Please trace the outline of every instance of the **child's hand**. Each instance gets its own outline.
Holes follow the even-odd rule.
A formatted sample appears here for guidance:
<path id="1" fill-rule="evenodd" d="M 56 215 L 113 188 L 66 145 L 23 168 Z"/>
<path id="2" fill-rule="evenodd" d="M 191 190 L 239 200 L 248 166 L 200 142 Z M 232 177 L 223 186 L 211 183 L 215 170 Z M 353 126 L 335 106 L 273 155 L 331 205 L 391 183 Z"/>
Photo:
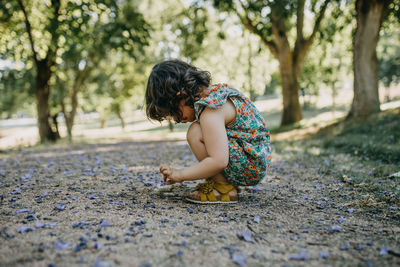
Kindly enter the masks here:
<path id="1" fill-rule="evenodd" d="M 163 179 L 167 186 L 175 183 L 178 182 L 183 182 L 182 170 L 177 169 L 169 167 L 161 166 L 160 169 L 160 173 L 164 174 L 163 175 Z"/>

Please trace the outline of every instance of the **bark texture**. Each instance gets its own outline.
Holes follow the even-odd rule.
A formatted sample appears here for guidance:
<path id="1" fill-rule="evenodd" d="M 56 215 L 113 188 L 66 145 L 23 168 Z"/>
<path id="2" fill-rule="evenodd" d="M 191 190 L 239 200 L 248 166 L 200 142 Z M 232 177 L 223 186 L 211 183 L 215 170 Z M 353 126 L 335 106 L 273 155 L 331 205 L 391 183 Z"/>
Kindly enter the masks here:
<path id="1" fill-rule="evenodd" d="M 351 109 L 347 118 L 365 118 L 372 114 L 380 111 L 379 91 L 378 82 L 378 71 L 379 63 L 377 57 L 376 49 L 379 39 L 379 33 L 384 15 L 388 6 L 391 1 L 367 0 L 356 0 L 356 12 L 357 26 L 354 38 L 353 60 L 354 80 L 354 95 Z"/>
<path id="2" fill-rule="evenodd" d="M 49 107 L 49 101 L 50 87 L 49 83 L 52 73 L 50 69 L 49 62 L 46 60 L 42 60 L 37 63 L 36 89 L 35 91 L 37 108 L 38 118 L 38 123 L 39 133 L 40 139 L 42 143 L 46 141 L 53 141 L 57 140 L 58 136 L 56 126 L 52 127 L 52 124 Z"/>
<path id="3" fill-rule="evenodd" d="M 52 69 L 55 64 L 55 58 L 58 47 L 58 38 L 59 36 L 57 32 L 59 12 L 60 10 L 60 0 L 51 0 L 51 5 L 53 9 L 53 15 L 50 21 L 50 27 L 54 32 L 50 32 L 51 38 L 45 58 L 41 59 L 40 58 L 36 50 L 35 42 L 32 33 L 32 27 L 29 18 L 28 13 L 22 0 L 18 0 L 18 4 L 24 16 L 24 21 L 30 44 L 32 53 L 32 57 L 36 67 L 37 72 L 35 90 L 38 119 L 38 127 L 41 144 L 47 141 L 54 141 L 58 139 L 59 135 L 57 130 L 57 126 L 52 124 L 52 118 L 49 107 L 50 85 L 50 79 L 53 73 Z"/>

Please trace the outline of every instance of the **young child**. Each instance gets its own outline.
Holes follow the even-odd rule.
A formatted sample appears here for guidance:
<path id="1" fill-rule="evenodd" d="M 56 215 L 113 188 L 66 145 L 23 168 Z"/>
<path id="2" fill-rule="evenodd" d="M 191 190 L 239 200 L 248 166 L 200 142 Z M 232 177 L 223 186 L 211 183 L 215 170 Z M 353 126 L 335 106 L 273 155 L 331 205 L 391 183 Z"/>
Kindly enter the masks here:
<path id="1" fill-rule="evenodd" d="M 168 60 L 155 65 L 149 77 L 146 90 L 146 113 L 148 118 L 161 121 L 170 117 L 178 123 L 192 122 L 187 133 L 187 140 L 192 151 L 199 162 L 189 167 L 181 169 L 172 168 L 167 166 L 161 166 L 160 171 L 166 184 L 171 184 L 184 181 L 206 179 L 204 183 L 198 184 L 195 191 L 191 192 L 186 199 L 191 202 L 204 204 L 215 203 L 236 203 L 238 199 L 237 187 L 255 185 L 265 177 L 271 161 L 271 152 L 269 131 L 260 113 L 247 97 L 237 90 L 225 84 L 210 85 L 210 74 L 184 62 L 177 60 Z"/>

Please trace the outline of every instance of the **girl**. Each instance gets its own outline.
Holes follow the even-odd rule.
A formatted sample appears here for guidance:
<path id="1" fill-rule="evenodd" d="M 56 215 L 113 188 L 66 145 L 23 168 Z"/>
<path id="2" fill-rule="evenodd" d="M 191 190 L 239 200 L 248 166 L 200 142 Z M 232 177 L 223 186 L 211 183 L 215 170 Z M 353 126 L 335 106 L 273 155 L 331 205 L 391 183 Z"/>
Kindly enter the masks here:
<path id="1" fill-rule="evenodd" d="M 191 202 L 204 204 L 215 203 L 236 203 L 238 199 L 237 187 L 257 184 L 266 176 L 271 160 L 271 152 L 269 131 L 260 113 L 245 95 L 225 84 L 210 85 L 210 74 L 184 62 L 177 60 L 168 60 L 155 65 L 149 77 L 146 90 L 146 113 L 148 118 L 161 121 L 170 117 L 178 123 L 192 122 L 187 133 L 187 140 L 192 151 L 199 162 L 191 167 L 180 169 L 173 168 L 166 166 L 161 166 L 160 171 L 166 184 L 207 178 L 205 182 L 197 185 L 196 190 L 190 193 L 186 199 Z"/>

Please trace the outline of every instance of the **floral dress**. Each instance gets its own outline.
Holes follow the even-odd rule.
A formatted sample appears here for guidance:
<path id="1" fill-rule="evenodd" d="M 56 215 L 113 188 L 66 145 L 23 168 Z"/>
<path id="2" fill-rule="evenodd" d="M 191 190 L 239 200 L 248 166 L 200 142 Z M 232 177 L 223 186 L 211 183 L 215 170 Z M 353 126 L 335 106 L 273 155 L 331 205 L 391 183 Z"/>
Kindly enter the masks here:
<path id="1" fill-rule="evenodd" d="M 194 104 L 196 121 L 200 123 L 200 116 L 205 107 L 216 109 L 224 105 L 229 97 L 236 109 L 236 117 L 233 122 L 225 126 L 228 138 L 229 152 L 229 162 L 228 167 L 224 169 L 222 173 L 229 183 L 235 186 L 239 185 L 244 186 L 256 185 L 266 176 L 267 170 L 270 166 L 271 160 L 270 133 L 260 113 L 249 99 L 243 94 L 237 90 L 228 86 L 227 84 L 217 84 L 211 86 L 211 90 L 208 95 L 195 102 Z"/>

